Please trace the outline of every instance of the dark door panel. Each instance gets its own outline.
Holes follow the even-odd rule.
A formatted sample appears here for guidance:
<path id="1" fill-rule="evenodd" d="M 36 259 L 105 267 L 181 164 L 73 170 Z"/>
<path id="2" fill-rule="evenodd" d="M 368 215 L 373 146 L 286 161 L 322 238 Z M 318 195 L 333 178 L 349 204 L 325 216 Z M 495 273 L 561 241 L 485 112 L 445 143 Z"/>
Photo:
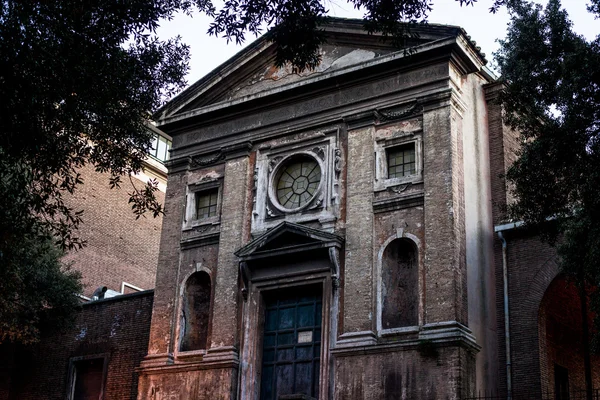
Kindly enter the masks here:
<path id="1" fill-rule="evenodd" d="M 303 395 L 318 399 L 319 366 L 320 356 L 322 303 L 321 292 L 316 288 L 305 288 L 274 292 L 266 297 L 265 322 L 264 326 L 261 389 L 261 400 L 277 400 L 280 396 Z"/>

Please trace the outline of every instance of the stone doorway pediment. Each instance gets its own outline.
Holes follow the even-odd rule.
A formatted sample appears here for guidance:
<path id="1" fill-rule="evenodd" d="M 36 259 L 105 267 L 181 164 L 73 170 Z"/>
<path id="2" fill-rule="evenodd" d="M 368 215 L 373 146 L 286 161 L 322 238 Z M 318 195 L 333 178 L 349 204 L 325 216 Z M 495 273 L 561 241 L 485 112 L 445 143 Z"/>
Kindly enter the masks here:
<path id="1" fill-rule="evenodd" d="M 261 258 L 281 256 L 287 254 L 331 248 L 340 248 L 344 242 L 341 236 L 302 225 L 284 221 L 275 227 L 256 238 L 235 252 L 235 255 L 244 261 L 249 261 Z"/>
<path id="2" fill-rule="evenodd" d="M 294 276 L 306 276 L 326 272 L 336 288 L 339 284 L 340 263 L 339 254 L 344 241 L 341 236 L 302 225 L 285 221 L 254 239 L 233 254 L 240 258 L 239 271 L 242 281 L 242 293 L 245 300 L 247 298 L 250 282 L 266 282 Z"/>

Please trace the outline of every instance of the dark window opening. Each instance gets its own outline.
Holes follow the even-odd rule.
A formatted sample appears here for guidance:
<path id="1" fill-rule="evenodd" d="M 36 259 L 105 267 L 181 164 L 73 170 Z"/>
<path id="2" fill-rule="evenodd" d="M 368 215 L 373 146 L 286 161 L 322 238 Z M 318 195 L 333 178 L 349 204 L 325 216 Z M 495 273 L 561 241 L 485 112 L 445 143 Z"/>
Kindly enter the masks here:
<path id="1" fill-rule="evenodd" d="M 196 219 L 200 220 L 209 218 L 213 217 L 217 215 L 218 193 L 218 188 L 210 190 L 196 193 L 195 197 L 196 203 Z"/>
<path id="2" fill-rule="evenodd" d="M 383 254 L 382 263 L 382 329 L 388 329 L 412 326 L 418 325 L 418 255 L 416 247 L 409 239 L 396 239 L 387 246 Z"/>
<path id="3" fill-rule="evenodd" d="M 172 143 L 171 141 L 157 134 L 154 134 L 151 147 L 148 152 L 148 154 L 162 162 L 163 162 L 169 159 L 169 150 L 171 149 Z"/>
<path id="4" fill-rule="evenodd" d="M 205 272 L 196 272 L 187 280 L 183 302 L 183 307 L 182 326 L 183 332 L 180 350 L 187 351 L 205 349 L 207 345 L 211 292 L 211 281 L 209 275 Z"/>
<path id="5" fill-rule="evenodd" d="M 72 400 L 101 400 L 103 396 L 104 366 L 104 358 L 94 358 L 96 359 L 81 360 L 73 363 L 74 366 L 72 382 Z"/>
<path id="6" fill-rule="evenodd" d="M 388 149 L 387 151 L 388 173 L 388 178 L 399 178 L 416 174 L 415 145 L 413 142 L 408 144 Z"/>
<path id="7" fill-rule="evenodd" d="M 554 364 L 554 370 L 555 392 L 555 400 L 569 400 L 569 384 L 568 369 L 557 364 Z"/>

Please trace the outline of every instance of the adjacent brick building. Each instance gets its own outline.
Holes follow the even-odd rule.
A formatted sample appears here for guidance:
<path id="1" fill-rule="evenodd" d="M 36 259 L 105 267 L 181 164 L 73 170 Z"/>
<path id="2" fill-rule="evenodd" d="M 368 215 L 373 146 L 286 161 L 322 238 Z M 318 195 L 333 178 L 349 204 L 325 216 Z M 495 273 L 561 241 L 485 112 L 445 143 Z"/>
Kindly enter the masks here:
<path id="1" fill-rule="evenodd" d="M 560 273 L 555 251 L 526 229 L 514 224 L 496 226 L 496 232 L 501 232 L 505 245 L 503 258 L 502 240 L 498 240 L 496 248 L 496 270 L 498 282 L 498 323 L 500 355 L 499 374 L 500 393 L 507 393 L 509 381 L 512 393 L 517 397 L 567 399 L 565 392 L 570 392 L 573 399 L 584 398 L 585 384 L 583 354 L 581 301 L 575 285 Z M 593 386 L 597 397 L 600 389 L 600 356 L 592 354 L 591 358 Z M 507 287 L 506 296 L 503 295 L 503 259 L 506 264 Z M 593 326 L 592 315 L 588 314 L 588 325 Z M 507 336 L 510 341 L 508 354 L 506 347 Z M 506 379 L 509 373 L 506 365 L 510 366 L 510 380 Z"/>
<path id="2" fill-rule="evenodd" d="M 74 330 L 63 334 L 56 334 L 35 345 L 20 347 L 17 352 L 11 372 L 11 386 L 1 399 L 37 400 L 41 399 L 72 400 L 79 398 L 99 399 L 96 393 L 102 392 L 102 399 L 109 400 L 134 399 L 137 392 L 138 378 L 136 368 L 147 352 L 153 295 L 153 291 L 149 290 L 92 302 L 83 305 L 83 309 L 78 314 Z M 83 387 L 78 382 L 85 383 L 88 387 Z"/>
<path id="3" fill-rule="evenodd" d="M 65 262 L 71 263 L 74 268 L 82 273 L 85 297 L 90 297 L 98 287 L 105 286 L 114 294 L 127 293 L 154 288 L 160 240 L 162 216 L 155 218 L 149 215 L 136 219 L 128 201 L 135 188 L 142 188 L 149 179 L 157 179 L 159 191 L 155 192 L 159 202 L 163 205 L 166 186 L 166 169 L 163 163 L 168 155 L 165 150 L 170 146 L 170 138 L 150 125 L 156 136 L 155 144 L 157 157 L 150 157 L 146 160 L 143 172 L 129 180 L 125 178 L 120 188 L 110 188 L 108 174 L 96 172 L 92 166 L 87 166 L 80 171 L 83 182 L 68 201 L 70 206 L 76 210 L 83 210 L 82 222 L 76 234 L 86 242 L 86 246 L 70 253 L 65 258 Z M 158 143 L 161 143 L 162 154 L 158 154 Z"/>
<path id="4" fill-rule="evenodd" d="M 77 400 L 90 398 L 107 400 L 134 399 L 137 393 L 138 376 L 135 370 L 147 353 L 153 296 L 153 289 L 156 274 L 162 218 L 149 216 L 136 219 L 128 202 L 134 187 L 141 188 L 149 178 L 158 180 L 157 198 L 163 204 L 166 185 L 166 169 L 162 163 L 168 158 L 170 138 L 152 126 L 148 127 L 155 135 L 154 146 L 142 172 L 123 183 L 121 188 L 109 188 L 109 175 L 96 172 L 90 165 L 80 171 L 83 183 L 67 201 L 74 210 L 84 210 L 82 223 L 77 233 L 86 243 L 85 247 L 66 255 L 64 261 L 81 272 L 85 288 L 81 298 L 86 302 L 78 313 L 75 326 L 72 330 L 44 338 L 40 343 L 30 346 L 14 346 L 6 343 L 0 346 L 0 400 L 33 399 L 60 399 Z M 106 287 L 106 299 L 88 302 L 98 287 Z"/>

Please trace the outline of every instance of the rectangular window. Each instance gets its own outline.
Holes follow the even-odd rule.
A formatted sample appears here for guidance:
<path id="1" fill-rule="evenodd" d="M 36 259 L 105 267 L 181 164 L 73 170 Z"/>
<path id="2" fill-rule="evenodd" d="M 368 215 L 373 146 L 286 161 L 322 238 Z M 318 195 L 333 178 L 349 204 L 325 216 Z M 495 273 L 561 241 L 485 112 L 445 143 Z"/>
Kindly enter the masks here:
<path id="1" fill-rule="evenodd" d="M 155 157 L 156 157 L 158 145 L 158 135 L 154 135 L 153 139 L 152 140 L 152 146 L 149 151 L 149 154 Z"/>
<path id="2" fill-rule="evenodd" d="M 71 385 L 71 400 L 99 400 L 103 398 L 104 370 L 105 358 L 93 358 L 91 359 L 86 359 L 73 362 Z"/>
<path id="3" fill-rule="evenodd" d="M 416 174 L 415 145 L 413 142 L 408 144 L 392 148 L 387 150 L 388 174 L 388 178 L 399 178 Z"/>
<path id="4" fill-rule="evenodd" d="M 157 158 L 162 161 L 164 161 L 168 159 L 168 155 L 169 155 L 168 151 L 170 147 L 170 142 L 165 139 L 166 138 L 160 137 L 159 138 L 157 154 Z"/>
<path id="5" fill-rule="evenodd" d="M 196 201 L 196 219 L 199 220 L 206 219 L 217 216 L 218 192 L 218 188 L 217 188 L 206 191 L 200 192 L 195 193 Z"/>
<path id="6" fill-rule="evenodd" d="M 163 162 L 169 159 L 169 151 L 171 147 L 172 143 L 171 141 L 157 134 L 155 134 L 152 140 L 151 148 L 150 148 L 148 154 L 157 159 L 162 162 Z"/>

